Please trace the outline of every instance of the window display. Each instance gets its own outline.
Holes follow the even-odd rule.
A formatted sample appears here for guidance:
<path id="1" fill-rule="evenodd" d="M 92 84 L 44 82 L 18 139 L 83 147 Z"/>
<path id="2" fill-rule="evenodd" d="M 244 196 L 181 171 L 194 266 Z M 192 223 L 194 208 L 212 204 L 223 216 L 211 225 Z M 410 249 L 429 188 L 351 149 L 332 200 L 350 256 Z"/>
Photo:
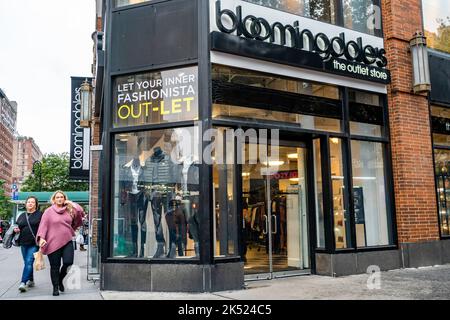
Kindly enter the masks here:
<path id="1" fill-rule="evenodd" d="M 450 150 L 440 149 L 434 149 L 435 159 L 435 174 L 437 186 L 438 206 L 440 222 L 441 234 L 444 236 L 449 236 L 450 234 L 449 224 L 450 218 L 450 208 L 449 204 L 450 200 L 450 178 L 449 174 L 450 164 Z"/>
<path id="2" fill-rule="evenodd" d="M 385 169 L 384 167 L 383 144 L 372 142 L 351 140 L 352 156 L 353 186 L 357 247 L 364 247 L 388 245 L 393 244 L 392 233 L 392 229 L 389 225 L 390 217 L 390 211 L 386 203 Z"/>
<path id="3" fill-rule="evenodd" d="M 196 127 L 149 131 L 136 133 L 118 134 L 115 139 L 114 212 L 114 236 L 113 257 L 166 258 L 199 257 L 199 223 L 198 219 L 199 183 L 198 157 L 197 152 L 198 131 Z"/>

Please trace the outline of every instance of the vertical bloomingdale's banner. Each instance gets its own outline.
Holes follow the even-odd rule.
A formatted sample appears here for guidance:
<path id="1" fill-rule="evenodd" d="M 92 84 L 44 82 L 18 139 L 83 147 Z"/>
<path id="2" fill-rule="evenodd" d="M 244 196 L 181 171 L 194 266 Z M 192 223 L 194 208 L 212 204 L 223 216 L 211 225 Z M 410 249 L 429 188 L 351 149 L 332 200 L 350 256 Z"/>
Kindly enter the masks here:
<path id="1" fill-rule="evenodd" d="M 70 179 L 85 180 L 89 180 L 89 157 L 90 135 L 90 128 L 84 128 L 80 126 L 80 115 L 81 117 L 80 109 L 81 105 L 80 96 L 80 88 L 85 79 L 91 82 L 93 78 L 83 77 L 71 77 L 71 117 L 70 146 L 69 177 Z"/>

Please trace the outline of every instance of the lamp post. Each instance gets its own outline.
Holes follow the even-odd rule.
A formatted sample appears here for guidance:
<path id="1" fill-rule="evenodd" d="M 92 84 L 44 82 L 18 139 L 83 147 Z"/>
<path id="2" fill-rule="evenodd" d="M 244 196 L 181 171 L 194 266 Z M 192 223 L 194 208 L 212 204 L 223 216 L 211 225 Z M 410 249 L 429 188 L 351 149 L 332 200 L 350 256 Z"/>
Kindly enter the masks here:
<path id="1" fill-rule="evenodd" d="M 39 191 L 42 191 L 42 165 L 41 161 L 37 160 L 33 162 L 32 172 L 36 177 L 36 167 L 40 168 L 39 169 L 38 174 L 39 187 Z"/>
<path id="2" fill-rule="evenodd" d="M 428 54 L 426 43 L 426 38 L 422 32 L 417 31 L 414 35 L 410 42 L 410 48 L 412 60 L 413 68 L 413 89 L 414 93 L 422 93 L 427 92 L 431 90 L 430 73 L 429 71 Z"/>
<path id="3" fill-rule="evenodd" d="M 83 127 L 89 127 L 91 119 L 90 120 L 91 115 L 92 101 L 92 86 L 88 80 L 87 79 L 81 84 L 80 91 L 80 126 Z"/>

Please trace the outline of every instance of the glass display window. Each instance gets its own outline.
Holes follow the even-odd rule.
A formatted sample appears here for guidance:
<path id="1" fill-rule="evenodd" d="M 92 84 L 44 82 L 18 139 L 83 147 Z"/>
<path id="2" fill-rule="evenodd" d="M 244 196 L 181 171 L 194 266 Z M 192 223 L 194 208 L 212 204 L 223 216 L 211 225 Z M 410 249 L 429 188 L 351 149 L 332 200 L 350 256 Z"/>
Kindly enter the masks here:
<path id="1" fill-rule="evenodd" d="M 114 141 L 114 161 L 113 222 L 112 226 L 113 234 L 113 257 L 122 258 L 162 258 L 166 259 L 199 258 L 199 183 L 198 128 L 194 127 L 116 134 Z"/>

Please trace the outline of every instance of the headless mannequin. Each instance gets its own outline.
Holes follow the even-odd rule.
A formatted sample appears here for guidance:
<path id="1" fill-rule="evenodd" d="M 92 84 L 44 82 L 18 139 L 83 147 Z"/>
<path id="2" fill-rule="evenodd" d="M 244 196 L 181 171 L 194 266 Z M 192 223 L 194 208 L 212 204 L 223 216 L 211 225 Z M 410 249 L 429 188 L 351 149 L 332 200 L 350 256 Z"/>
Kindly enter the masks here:
<path id="1" fill-rule="evenodd" d="M 146 237 L 146 223 L 145 219 L 148 203 L 148 199 L 145 194 L 142 183 L 143 179 L 143 168 L 141 165 L 139 158 L 135 158 L 123 167 L 123 173 L 125 176 L 122 180 L 123 185 L 122 189 L 125 193 L 122 199 L 123 204 L 126 205 L 126 212 L 131 233 L 131 240 L 132 246 L 129 255 L 133 257 L 144 257 L 144 248 Z M 139 235 L 140 237 L 140 241 L 138 241 Z"/>
<path id="2" fill-rule="evenodd" d="M 172 153 L 172 157 L 176 158 L 178 163 L 182 164 L 181 171 L 181 186 L 183 193 L 183 197 L 184 199 L 178 202 L 178 206 L 184 215 L 189 231 L 189 236 L 194 242 L 195 255 L 199 257 L 199 227 L 197 210 L 198 212 L 198 195 L 194 196 L 190 195 L 190 191 L 198 191 L 199 184 L 198 177 L 198 167 L 195 166 L 195 160 L 190 147 L 190 141 L 186 141 L 189 143 L 184 143 L 183 138 L 186 136 L 182 130 L 177 130 L 177 128 L 172 136 L 172 142 L 176 145 Z"/>
<path id="3" fill-rule="evenodd" d="M 153 258 L 157 258 L 162 257 L 165 253 L 165 241 L 162 222 L 163 214 L 163 210 L 168 210 L 168 201 L 171 197 L 166 192 L 162 192 L 158 187 L 170 185 L 173 179 L 173 167 L 167 154 L 159 147 L 155 147 L 153 155 L 146 161 L 145 181 L 150 185 L 150 199 L 152 208 L 155 227 L 155 233 L 157 244 L 156 252 L 153 256 Z M 175 246 L 170 247 L 167 257 L 174 257 Z"/>

